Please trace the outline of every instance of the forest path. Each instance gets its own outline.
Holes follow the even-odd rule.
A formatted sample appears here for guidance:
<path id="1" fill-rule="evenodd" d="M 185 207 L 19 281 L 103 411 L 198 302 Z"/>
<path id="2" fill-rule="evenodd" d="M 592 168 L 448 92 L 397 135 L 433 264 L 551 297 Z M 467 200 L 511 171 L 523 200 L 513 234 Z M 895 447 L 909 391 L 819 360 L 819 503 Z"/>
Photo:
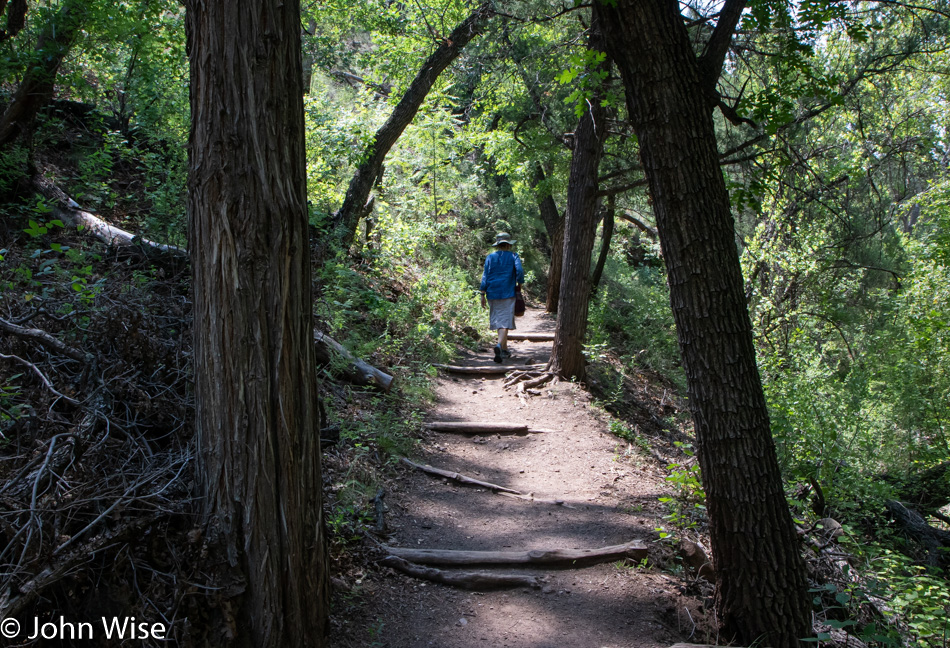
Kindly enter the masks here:
<path id="1" fill-rule="evenodd" d="M 513 499 L 407 468 L 387 494 L 389 546 L 438 549 L 503 550 L 595 548 L 654 538 L 662 511 L 657 499 L 667 491 L 659 468 L 631 451 L 630 445 L 608 432 L 607 416 L 591 405 L 589 394 L 576 384 L 564 382 L 544 387 L 540 396 L 519 397 L 515 389 L 504 390 L 504 378 L 442 374 L 437 378 L 436 403 L 428 416 L 428 421 L 514 422 L 551 430 L 541 434 L 474 436 L 428 432 L 416 461 L 548 499 L 564 500 L 565 506 Z M 523 588 L 475 593 L 414 579 L 397 572 L 368 575 L 361 587 L 367 599 L 361 614 L 364 636 L 352 645 L 394 648 L 504 648 L 658 648 L 689 639 L 697 617 L 696 600 L 679 594 L 677 583 L 660 572 L 637 569 L 630 560 L 624 567 L 614 563 L 567 569 L 461 568 L 537 575 L 544 582 L 540 589 Z M 547 361 L 552 343 L 512 341 L 506 367 Z M 542 311 L 531 309 L 517 321 L 518 332 L 554 331 L 554 320 Z M 490 346 L 478 354 L 468 354 L 454 364 L 474 366 L 495 366 Z"/>

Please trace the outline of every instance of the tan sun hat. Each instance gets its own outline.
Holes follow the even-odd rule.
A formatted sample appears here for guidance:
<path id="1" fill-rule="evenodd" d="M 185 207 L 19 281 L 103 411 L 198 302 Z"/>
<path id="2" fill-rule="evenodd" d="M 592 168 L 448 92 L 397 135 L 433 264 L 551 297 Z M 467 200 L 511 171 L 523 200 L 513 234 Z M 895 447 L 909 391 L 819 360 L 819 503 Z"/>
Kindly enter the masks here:
<path id="1" fill-rule="evenodd" d="M 506 244 L 513 245 L 516 241 L 511 239 L 509 234 L 505 232 L 500 232 L 496 234 L 496 239 L 492 246 L 496 247 L 502 244 Z"/>

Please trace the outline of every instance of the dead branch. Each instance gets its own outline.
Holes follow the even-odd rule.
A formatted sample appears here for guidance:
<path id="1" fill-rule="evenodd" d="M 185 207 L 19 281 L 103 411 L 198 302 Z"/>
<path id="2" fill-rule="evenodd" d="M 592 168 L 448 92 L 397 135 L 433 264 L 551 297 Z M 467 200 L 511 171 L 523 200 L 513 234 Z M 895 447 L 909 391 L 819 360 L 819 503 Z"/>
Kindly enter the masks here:
<path id="1" fill-rule="evenodd" d="M 402 458 L 401 461 L 411 467 L 426 473 L 439 476 L 456 481 L 460 483 L 478 486 L 496 492 L 503 492 L 518 495 L 524 495 L 519 491 L 466 476 L 456 472 L 444 470 L 427 465 L 417 464 L 406 458 Z"/>
<path id="2" fill-rule="evenodd" d="M 388 556 L 379 561 L 380 565 L 390 567 L 411 576 L 429 581 L 470 590 L 486 590 L 513 587 L 529 587 L 537 589 L 541 586 L 540 581 L 537 577 L 518 574 L 483 572 L 449 572 L 435 568 L 416 565 L 396 556 Z"/>
<path id="3" fill-rule="evenodd" d="M 0 353 L 0 358 L 8 360 L 14 360 L 31 369 L 39 378 L 46 388 L 56 396 L 74 405 L 80 405 L 80 403 L 74 399 L 61 393 L 53 386 L 51 382 L 36 365 L 16 355 L 7 355 Z"/>
<path id="4" fill-rule="evenodd" d="M 84 353 L 67 345 L 45 331 L 35 328 L 28 328 L 19 326 L 0 317 L 0 329 L 9 334 L 35 341 L 47 348 L 67 357 L 80 362 L 86 363 L 90 362 L 92 358 L 90 354 Z"/>
<path id="5" fill-rule="evenodd" d="M 97 535 L 87 544 L 74 550 L 54 564 L 48 566 L 32 578 L 25 582 L 17 588 L 18 594 L 0 602 L 0 617 L 16 617 L 35 602 L 46 589 L 74 571 L 77 567 L 94 559 L 104 551 L 111 550 L 116 553 L 129 539 L 134 537 L 167 515 L 167 512 L 156 512 L 150 515 L 130 519 L 115 530 Z"/>
<path id="6" fill-rule="evenodd" d="M 452 565 L 497 564 L 518 564 L 576 566 L 607 562 L 628 558 L 639 561 L 647 557 L 648 550 L 642 541 L 635 540 L 625 544 L 592 549 L 540 549 L 521 551 L 483 551 L 401 548 L 384 546 L 384 549 L 393 555 L 415 563 Z"/>

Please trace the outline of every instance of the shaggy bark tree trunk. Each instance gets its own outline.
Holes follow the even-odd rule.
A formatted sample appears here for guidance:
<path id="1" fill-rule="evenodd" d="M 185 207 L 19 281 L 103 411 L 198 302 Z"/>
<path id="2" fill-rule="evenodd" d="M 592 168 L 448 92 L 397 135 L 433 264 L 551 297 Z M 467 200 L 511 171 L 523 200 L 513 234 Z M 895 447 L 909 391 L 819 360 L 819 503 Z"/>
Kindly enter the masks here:
<path id="1" fill-rule="evenodd" d="M 320 416 L 314 364 L 308 219 L 305 172 L 299 4 L 297 0 L 230 0 L 226 2 L 187 1 L 187 27 L 191 74 L 192 127 L 189 148 L 189 247 L 193 264 L 195 367 L 200 480 L 209 539 L 225 551 L 227 569 L 242 586 L 231 606 L 237 646 L 274 647 L 323 647 L 329 599 L 328 562 L 321 507 Z"/>
<path id="2" fill-rule="evenodd" d="M 612 5 L 602 4 L 608 51 L 622 72 L 629 112 L 639 141 L 667 269 L 671 299 L 685 372 L 710 520 L 710 533 L 717 577 L 716 610 L 724 638 L 782 648 L 796 647 L 811 633 L 805 569 L 783 491 L 766 404 L 755 359 L 751 322 L 747 311 L 728 193 L 721 173 L 712 116 L 716 101 L 715 86 L 725 53 L 744 3 L 727 0 L 702 58 L 695 56 L 676 0 L 649 2 L 618 0 Z"/>
<path id="3" fill-rule="evenodd" d="M 469 42 L 480 33 L 488 19 L 493 15 L 490 3 L 483 3 L 452 31 L 425 62 L 387 120 L 377 131 L 373 143 L 368 147 L 365 160 L 357 169 L 349 184 L 342 206 L 334 217 L 334 231 L 344 248 L 348 248 L 354 240 L 359 221 L 371 211 L 370 193 L 380 174 L 385 157 L 416 114 L 441 72 L 453 62 Z"/>
<path id="4" fill-rule="evenodd" d="M 563 264 L 561 270 L 561 282 L 557 311 L 557 323 L 549 371 L 564 378 L 585 379 L 585 362 L 583 354 L 583 345 L 586 334 L 591 281 L 590 274 L 591 255 L 596 231 L 596 209 L 598 185 L 598 170 L 607 133 L 605 112 L 596 89 L 577 126 L 569 178 L 563 245 Z M 601 52 L 605 49 L 599 15 L 599 6 L 595 5 L 592 13 L 588 49 Z M 601 65 L 609 66 L 609 60 Z"/>

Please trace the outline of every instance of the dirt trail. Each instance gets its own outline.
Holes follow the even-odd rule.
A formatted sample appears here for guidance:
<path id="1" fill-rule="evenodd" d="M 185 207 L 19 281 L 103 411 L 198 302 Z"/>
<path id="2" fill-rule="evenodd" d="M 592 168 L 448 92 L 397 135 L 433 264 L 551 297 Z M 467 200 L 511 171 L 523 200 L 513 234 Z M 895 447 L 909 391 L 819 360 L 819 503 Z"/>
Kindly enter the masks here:
<path id="1" fill-rule="evenodd" d="M 446 549 L 502 550 L 590 548 L 620 544 L 637 539 L 652 542 L 661 512 L 656 499 L 666 491 L 660 470 L 607 430 L 606 416 L 591 406 L 588 393 L 568 382 L 545 387 L 541 396 L 519 397 L 514 389 L 505 391 L 502 377 L 472 377 L 444 374 L 437 379 L 437 403 L 429 415 L 429 421 L 516 422 L 552 431 L 540 434 L 472 437 L 431 432 L 418 461 L 545 498 L 563 500 L 568 507 L 512 499 L 409 469 L 387 495 L 389 546 Z M 367 600 L 358 623 L 367 625 L 352 646 L 465 648 L 478 647 L 543 648 L 658 648 L 689 639 L 697 613 L 695 599 L 679 594 L 679 582 L 661 573 L 611 563 L 581 568 L 557 569 L 497 569 L 541 576 L 543 587 L 474 593 L 431 583 L 386 570 L 367 577 L 360 587 Z M 547 361 L 551 343 L 510 342 L 513 357 L 504 363 L 511 366 Z M 555 323 L 541 311 L 531 310 L 517 322 L 520 332 L 552 331 Z M 494 366 L 490 349 L 461 358 L 456 364 Z"/>

